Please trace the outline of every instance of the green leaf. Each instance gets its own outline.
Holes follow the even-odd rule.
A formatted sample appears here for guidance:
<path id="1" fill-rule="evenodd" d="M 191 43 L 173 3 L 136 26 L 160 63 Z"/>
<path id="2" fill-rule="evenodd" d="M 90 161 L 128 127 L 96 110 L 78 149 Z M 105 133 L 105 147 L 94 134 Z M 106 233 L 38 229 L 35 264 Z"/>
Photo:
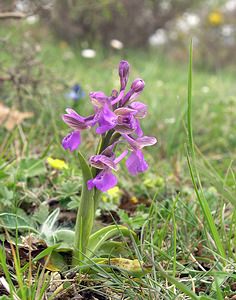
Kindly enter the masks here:
<path id="1" fill-rule="evenodd" d="M 43 202 L 44 203 L 40 203 L 38 208 L 35 211 L 32 217 L 34 220 L 40 224 L 42 224 L 47 218 L 49 214 L 49 207 L 47 203 Z"/>
<path id="2" fill-rule="evenodd" d="M 64 271 L 69 268 L 68 267 L 68 266 L 64 259 L 62 255 L 55 251 L 53 251 L 50 256 L 49 260 L 46 266 L 46 270 L 47 269 L 53 272 Z"/>
<path id="3" fill-rule="evenodd" d="M 77 216 L 75 231 L 74 264 L 76 265 L 83 260 L 83 256 L 86 252 L 88 242 L 91 231 L 93 226 L 94 218 L 94 189 L 89 191 L 87 188 L 87 181 L 92 179 L 92 175 L 91 170 L 84 158 L 79 152 L 78 155 L 82 172 L 83 180 L 82 192 L 79 210 Z"/>
<path id="4" fill-rule="evenodd" d="M 96 251 L 98 251 L 101 246 L 109 239 L 115 236 L 119 236 L 120 235 L 128 237 L 133 236 L 136 240 L 137 238 L 136 234 L 134 231 L 130 230 L 126 227 L 121 225 L 111 225 L 97 231 L 90 236 L 88 244 L 88 250 L 86 254 L 88 258 L 94 255 Z"/>
<path id="5" fill-rule="evenodd" d="M 71 230 L 67 229 L 59 229 L 55 231 L 54 235 L 53 235 L 56 242 L 56 243 L 60 243 L 60 245 L 58 248 L 58 250 L 62 250 L 64 249 L 68 250 L 72 250 L 74 245 L 75 237 L 75 232 Z"/>
<path id="6" fill-rule="evenodd" d="M 8 206 L 9 207 L 13 206 L 13 201 L 14 195 L 13 191 L 9 190 L 6 186 L 1 186 L 0 189 L 0 201 L 3 206 L 6 207 Z"/>
<path id="7" fill-rule="evenodd" d="M 105 241 L 101 246 L 99 250 L 99 256 L 105 257 L 105 256 L 110 257 L 114 257 L 125 256 L 123 257 L 127 256 L 127 251 L 126 244 L 125 242 L 111 241 Z"/>
<path id="8" fill-rule="evenodd" d="M 55 245 L 48 247 L 42 251 L 35 257 L 32 260 L 33 263 L 38 261 L 39 260 L 40 260 L 45 257 L 51 255 L 52 252 L 59 247 L 58 243 L 57 245 Z M 27 263 L 23 266 L 22 271 L 22 272 L 26 271 L 29 266 L 30 263 Z"/>
<path id="9" fill-rule="evenodd" d="M 57 208 L 51 213 L 43 223 L 40 230 L 40 235 L 41 237 L 46 239 L 48 243 L 51 237 L 53 237 L 54 232 L 54 228 L 59 216 L 60 210 L 61 209 Z"/>
<path id="10" fill-rule="evenodd" d="M 12 213 L 1 213 L 0 216 L 0 227 L 3 227 L 7 229 L 25 229 L 29 231 L 34 231 L 32 232 L 38 233 L 38 232 L 32 225 L 27 222 L 24 218 Z"/>
<path id="11" fill-rule="evenodd" d="M 47 170 L 45 166 L 45 164 L 43 160 L 31 158 L 27 158 L 20 161 L 19 166 L 19 171 L 20 177 L 24 177 L 29 178 L 37 176 L 46 174 Z"/>

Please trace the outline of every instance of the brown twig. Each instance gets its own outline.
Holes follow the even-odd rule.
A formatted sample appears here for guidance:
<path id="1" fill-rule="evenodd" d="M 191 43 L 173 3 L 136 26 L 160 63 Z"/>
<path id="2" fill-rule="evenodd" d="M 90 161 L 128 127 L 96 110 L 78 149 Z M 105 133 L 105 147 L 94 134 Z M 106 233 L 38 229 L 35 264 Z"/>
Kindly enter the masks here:
<path id="1" fill-rule="evenodd" d="M 16 19 L 21 19 L 27 17 L 27 15 L 23 13 L 19 12 L 0 12 L 0 19 L 7 19 L 11 18 Z"/>

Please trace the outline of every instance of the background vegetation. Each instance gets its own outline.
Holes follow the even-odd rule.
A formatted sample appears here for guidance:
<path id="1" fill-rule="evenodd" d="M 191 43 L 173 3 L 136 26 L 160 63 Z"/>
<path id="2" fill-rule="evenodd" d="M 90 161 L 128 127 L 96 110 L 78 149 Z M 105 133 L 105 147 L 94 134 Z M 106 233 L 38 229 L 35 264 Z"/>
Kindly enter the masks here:
<path id="1" fill-rule="evenodd" d="M 102 90 L 108 94 L 115 85 L 118 89 L 117 66 L 121 59 L 127 59 L 132 67 L 132 79 L 139 76 L 145 80 L 146 86 L 141 99 L 149 106 L 149 117 L 144 125 L 145 134 L 157 137 L 159 144 L 146 152 L 150 170 L 136 178 L 131 178 L 122 166 L 118 189 L 104 195 L 97 214 L 96 227 L 116 222 L 128 226 L 140 235 L 140 244 L 126 244 L 121 256 L 142 260 L 150 267 L 146 275 L 137 279 L 124 271 L 109 273 L 102 269 L 88 277 L 70 275 L 72 270 L 66 270 L 53 263 L 64 291 L 58 290 L 49 279 L 56 275 L 54 271 L 50 273 L 43 294 L 58 299 L 80 295 L 87 299 L 179 299 L 235 299 L 235 210 L 236 200 L 235 193 L 236 101 L 235 70 L 232 52 L 233 46 L 228 49 L 226 44 L 218 42 L 220 29 L 226 20 L 214 27 L 207 20 L 212 10 L 220 12 L 227 2 L 204 3 L 210 10 L 200 15 L 205 20 L 204 27 L 198 27 L 198 32 L 202 32 L 202 28 L 208 28 L 200 46 L 193 43 L 193 81 L 188 73 L 188 49 L 191 32 L 172 42 L 156 47 L 140 47 L 156 29 L 166 27 L 171 31 L 178 17 L 188 9 L 189 1 L 170 1 L 172 10 L 158 18 L 162 1 L 145 1 L 145 5 L 130 1 L 98 1 L 96 5 L 82 1 L 58 1 L 52 9 L 51 3 L 36 5 L 32 3 L 25 4 L 23 14 L 36 14 L 40 18 L 33 25 L 28 16 L 16 20 L 1 19 L 0 36 L 1 51 L 0 56 L 0 215 L 7 213 L 17 213 L 22 219 L 22 228 L 18 228 L 20 260 L 28 255 L 27 243 L 21 238 L 34 228 L 42 228 L 51 212 L 60 207 L 60 213 L 54 228 L 43 233 L 39 237 L 51 245 L 52 231 L 63 226 L 70 227 L 74 225 L 81 188 L 81 174 L 76 154 L 66 153 L 61 146 L 61 140 L 68 130 L 60 118 L 66 107 L 72 107 L 84 115 L 89 111 L 88 96 L 89 91 Z M 5 241 L 0 254 L 0 278 L 4 277 L 4 252 L 10 277 L 20 299 L 41 299 L 25 292 L 30 287 L 23 269 L 16 273 L 17 262 L 12 263 L 12 250 L 5 240 L 15 240 L 16 232 L 13 224 L 9 218 L 5 231 L 1 226 L 1 239 Z M 95 137 L 89 133 L 83 136 L 82 152 L 88 155 L 93 152 L 92 145 Z M 67 96 L 75 84 L 79 84 L 84 92 L 78 101 L 74 101 Z M 123 48 L 119 50 L 110 47 L 109 43 L 112 38 L 120 39 L 123 43 Z M 48 162 L 48 157 L 63 160 L 68 167 L 62 168 Z M 83 57 L 81 51 L 88 47 L 92 47 L 96 55 L 92 58 Z M 8 299 L 9 294 L 1 280 L 0 285 L 0 299 Z M 150 26 L 144 26 L 148 20 L 145 11 L 151 10 L 154 20 Z M 9 11 L 16 4 L 12 2 L 4 3 L 2 11 Z M 35 245 L 38 254 L 44 247 L 37 241 Z M 201 3 L 193 3 L 192 9 L 201 10 Z M 227 59 L 220 61 L 222 50 L 227 53 Z M 67 286 L 66 282 L 73 282 L 73 290 Z M 33 282 L 39 282 L 38 276 L 33 276 Z M 194 142 L 190 139 L 193 131 Z M 49 266 L 46 272 L 53 271 Z"/>

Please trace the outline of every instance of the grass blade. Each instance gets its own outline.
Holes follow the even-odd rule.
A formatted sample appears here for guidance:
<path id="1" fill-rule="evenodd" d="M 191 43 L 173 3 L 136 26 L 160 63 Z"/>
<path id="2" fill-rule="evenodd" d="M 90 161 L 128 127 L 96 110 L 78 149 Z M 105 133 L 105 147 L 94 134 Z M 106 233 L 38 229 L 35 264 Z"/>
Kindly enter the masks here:
<path id="1" fill-rule="evenodd" d="M 212 214 L 207 201 L 202 190 L 201 182 L 198 171 L 196 167 L 196 160 L 194 148 L 193 132 L 192 125 L 192 41 L 190 47 L 189 65 L 188 82 L 188 100 L 187 121 L 188 139 L 187 160 L 192 181 L 196 195 L 201 207 L 204 214 L 205 219 L 207 223 L 214 240 L 217 249 L 220 255 L 224 258 L 226 257 L 223 245 L 216 227 L 214 221 Z M 200 193 L 199 191 L 200 188 Z"/>

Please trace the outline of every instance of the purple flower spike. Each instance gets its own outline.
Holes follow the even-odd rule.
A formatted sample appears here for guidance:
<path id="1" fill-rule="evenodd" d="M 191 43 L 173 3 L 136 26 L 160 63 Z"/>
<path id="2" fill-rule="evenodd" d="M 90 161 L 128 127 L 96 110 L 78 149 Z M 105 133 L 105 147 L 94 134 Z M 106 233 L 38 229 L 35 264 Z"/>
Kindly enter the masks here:
<path id="1" fill-rule="evenodd" d="M 145 83 L 142 79 L 138 78 L 134 80 L 131 86 L 131 90 L 136 93 L 140 93 L 144 88 L 145 87 Z"/>
<path id="2" fill-rule="evenodd" d="M 141 120 L 147 115 L 147 106 L 141 102 L 136 100 L 145 87 L 145 83 L 142 79 L 138 78 L 133 81 L 129 90 L 126 91 L 130 67 L 128 61 L 122 60 L 119 64 L 119 68 L 120 90 L 113 89 L 109 97 L 101 91 L 91 92 L 89 96 L 95 112 L 87 117 L 81 116 L 71 109 L 67 109 L 63 117 L 64 122 L 74 130 L 64 138 L 62 142 L 63 147 L 72 151 L 76 150 L 80 144 L 81 140 L 80 135 L 82 130 L 94 127 L 96 128 L 96 133 L 102 135 L 100 143 L 96 154 L 90 157 L 89 163 L 96 175 L 86 183 L 89 190 L 93 188 L 97 189 L 103 192 L 108 190 L 116 185 L 117 179 L 112 172 L 117 171 L 119 163 L 122 159 L 130 153 L 126 161 L 126 165 L 129 171 L 133 176 L 145 171 L 148 169 L 148 165 L 144 158 L 142 151 L 143 147 L 154 145 L 157 141 L 155 137 L 143 136 L 143 132 L 140 124 Z M 122 152 L 117 158 L 115 154 L 116 146 L 121 143 L 124 144 L 125 141 L 128 145 L 127 149 Z M 76 93 L 81 89 L 77 85 L 73 87 L 73 92 Z M 74 97 L 73 93 L 70 97 Z"/>
<path id="3" fill-rule="evenodd" d="M 133 151 L 127 160 L 126 163 L 127 168 L 131 175 L 135 176 L 139 173 L 145 172 L 148 168 L 148 165 L 144 158 L 143 154 L 141 150 L 135 150 L 137 151 Z"/>
<path id="4" fill-rule="evenodd" d="M 126 87 L 128 81 L 129 71 L 129 63 L 126 61 L 122 60 L 119 65 L 119 74 L 120 80 L 121 90 L 124 90 Z"/>
<path id="5" fill-rule="evenodd" d="M 89 127 L 86 122 L 84 117 L 83 117 L 76 113 L 73 109 L 67 108 L 69 109 L 66 109 L 67 114 L 64 114 L 62 117 L 63 121 L 70 127 L 75 130 L 81 130 L 85 129 Z"/>
<path id="6" fill-rule="evenodd" d="M 117 179 L 115 175 L 114 175 L 108 170 L 103 170 L 105 171 L 101 171 L 95 178 L 88 181 L 87 184 L 88 190 L 90 190 L 95 187 L 103 192 L 105 192 L 110 189 L 114 187 L 117 183 Z"/>
<path id="7" fill-rule="evenodd" d="M 74 131 L 70 133 L 62 140 L 62 145 L 65 150 L 68 149 L 72 152 L 73 151 L 77 149 L 81 142 L 80 133 L 79 131 Z"/>

